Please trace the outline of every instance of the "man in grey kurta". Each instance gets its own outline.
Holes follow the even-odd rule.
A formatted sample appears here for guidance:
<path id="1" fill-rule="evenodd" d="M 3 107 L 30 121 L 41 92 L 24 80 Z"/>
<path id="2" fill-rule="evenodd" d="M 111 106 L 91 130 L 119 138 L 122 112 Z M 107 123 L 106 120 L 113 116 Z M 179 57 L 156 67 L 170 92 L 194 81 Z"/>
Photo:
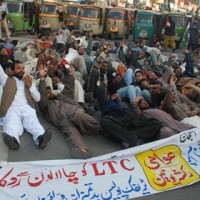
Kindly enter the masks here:
<path id="1" fill-rule="evenodd" d="M 48 121 L 60 129 L 62 133 L 67 134 L 70 147 L 70 152 L 72 157 L 77 158 L 85 159 L 91 157 L 91 153 L 89 152 L 88 148 L 84 142 L 82 135 L 89 131 L 93 133 L 97 133 L 100 127 L 99 123 L 94 118 L 89 115 L 85 113 L 84 109 L 76 102 L 73 99 L 73 89 L 74 79 L 73 75 L 67 74 L 64 81 L 65 87 L 60 95 L 55 98 L 52 94 L 51 90 L 47 90 L 46 84 L 44 79 L 45 79 L 44 75 L 45 73 L 42 68 L 40 71 L 40 76 L 41 76 L 39 85 L 38 89 L 41 95 L 41 99 L 39 104 L 41 111 L 45 114 L 47 121 Z"/>
<path id="2" fill-rule="evenodd" d="M 153 108 L 150 108 L 149 104 L 141 97 L 137 97 L 134 103 L 132 103 L 132 109 L 136 116 L 143 116 L 147 118 L 154 118 L 160 121 L 163 125 L 163 126 L 160 130 L 159 139 L 165 138 L 180 132 L 188 130 L 194 128 L 193 126 L 179 122 L 179 121 L 174 119 L 171 115 L 162 110 Z"/>

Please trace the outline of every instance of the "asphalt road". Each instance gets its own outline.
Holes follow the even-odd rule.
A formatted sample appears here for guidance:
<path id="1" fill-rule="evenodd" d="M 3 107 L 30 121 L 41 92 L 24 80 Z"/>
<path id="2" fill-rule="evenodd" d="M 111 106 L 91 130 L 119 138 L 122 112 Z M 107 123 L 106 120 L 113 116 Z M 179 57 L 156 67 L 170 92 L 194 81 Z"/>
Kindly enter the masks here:
<path id="1" fill-rule="evenodd" d="M 69 149 L 67 145 L 66 138 L 58 129 L 47 123 L 39 112 L 39 118 L 44 127 L 51 127 L 53 131 L 53 135 L 52 139 L 46 149 L 42 150 L 38 149 L 34 143 L 32 137 L 28 133 L 24 133 L 20 140 L 21 141 L 20 145 L 20 149 L 17 151 L 12 151 L 7 149 L 2 140 L 2 134 L 1 136 L 2 130 L 0 133 L 0 160 L 3 161 L 15 162 L 26 161 L 45 160 L 68 159 L 70 158 Z M 181 200 L 200 200 L 200 182 L 178 189 L 176 189 L 153 195 L 140 198 L 134 198 L 137 200 Z M 113 142 L 106 138 L 102 135 L 91 135 L 93 134 L 84 136 L 84 139 L 90 150 L 93 154 L 94 157 L 107 154 L 113 152 L 122 150 L 123 148 L 121 143 Z M 17 39 L 21 41 L 25 41 L 33 39 L 33 36 L 23 34 L 19 34 L 15 36 L 17 37 L 11 39 Z M 98 119 L 99 117 L 99 113 L 96 113 L 95 117 Z M 24 53 L 19 53 L 19 59 Z"/>

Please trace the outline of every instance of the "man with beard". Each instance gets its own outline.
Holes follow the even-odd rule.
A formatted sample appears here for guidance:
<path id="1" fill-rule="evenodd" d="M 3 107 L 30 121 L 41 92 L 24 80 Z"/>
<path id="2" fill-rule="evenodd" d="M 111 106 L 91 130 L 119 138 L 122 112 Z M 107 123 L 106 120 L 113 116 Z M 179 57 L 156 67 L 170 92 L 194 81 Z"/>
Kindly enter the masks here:
<path id="1" fill-rule="evenodd" d="M 16 61 L 11 67 L 13 71 L 13 76 L 9 76 L 5 73 L 0 65 L 0 83 L 3 87 L 3 91 L 0 108 L 0 116 L 3 120 L 3 139 L 5 144 L 12 150 L 18 150 L 20 147 L 20 142 L 19 138 L 23 133 L 24 129 L 32 135 L 36 145 L 41 149 L 46 148 L 47 144 L 51 139 L 52 134 L 50 129 L 44 130 L 39 121 L 36 115 L 35 106 L 35 102 L 40 101 L 40 94 L 33 83 L 32 78 L 28 75 L 24 75 L 24 65 L 20 61 Z"/>
<path id="2" fill-rule="evenodd" d="M 78 57 L 74 59 L 69 63 L 75 66 L 78 72 L 80 72 L 82 76 L 83 79 L 86 74 L 87 76 L 87 69 L 85 59 L 85 53 L 86 55 L 85 48 L 83 46 L 79 46 L 77 50 L 77 51 L 79 55 L 80 56 L 76 56 Z"/>
<path id="3" fill-rule="evenodd" d="M 90 74 L 88 86 L 89 90 L 94 97 L 97 97 L 99 104 L 100 105 L 105 101 L 104 96 L 106 96 L 102 94 L 105 94 L 107 90 L 108 81 L 110 81 L 112 77 L 113 72 L 114 72 L 111 66 L 111 64 L 105 61 L 104 60 L 99 69 L 96 69 L 92 70 Z"/>
<path id="4" fill-rule="evenodd" d="M 108 66 L 108 62 L 112 61 L 112 59 L 110 55 L 109 54 L 109 48 L 105 47 L 104 46 L 104 51 L 100 53 L 101 54 L 97 56 L 95 60 L 93 65 L 90 70 L 90 73 L 88 81 L 88 85 L 87 92 L 89 92 L 93 94 L 95 96 L 97 85 L 98 79 L 99 81 L 99 77 L 100 67 L 104 72 L 106 67 L 101 67 L 106 65 L 106 62 Z"/>
<path id="5" fill-rule="evenodd" d="M 93 64 L 92 59 L 94 59 L 90 57 L 91 52 L 93 47 L 92 40 L 93 42 L 93 32 L 91 29 L 88 34 L 88 38 L 87 43 L 84 38 L 75 38 L 75 39 L 78 43 L 77 51 L 79 55 L 79 57 L 73 60 L 71 63 L 72 64 L 76 67 L 81 74 L 82 74 L 83 78 L 87 78 L 86 75 L 89 74 L 91 68 Z"/>
<path id="6" fill-rule="evenodd" d="M 61 30 L 64 34 L 66 39 L 66 42 L 70 36 L 71 35 L 69 30 L 67 28 L 65 24 L 62 24 L 62 26 L 59 30 L 59 33 Z"/>

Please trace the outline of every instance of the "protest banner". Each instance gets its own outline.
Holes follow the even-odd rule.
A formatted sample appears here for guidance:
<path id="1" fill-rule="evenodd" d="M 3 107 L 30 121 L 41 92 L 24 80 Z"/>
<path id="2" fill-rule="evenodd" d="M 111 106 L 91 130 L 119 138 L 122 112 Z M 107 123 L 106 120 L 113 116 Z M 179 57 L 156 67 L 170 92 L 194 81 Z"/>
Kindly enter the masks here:
<path id="1" fill-rule="evenodd" d="M 192 184 L 200 180 L 200 130 L 196 128 L 181 133 L 168 138 L 125 150 L 112 153 L 86 160 L 57 160 L 26 162 L 0 162 L 0 199 L 5 200 L 83 200 L 121 200 L 144 196 L 166 191 Z"/>

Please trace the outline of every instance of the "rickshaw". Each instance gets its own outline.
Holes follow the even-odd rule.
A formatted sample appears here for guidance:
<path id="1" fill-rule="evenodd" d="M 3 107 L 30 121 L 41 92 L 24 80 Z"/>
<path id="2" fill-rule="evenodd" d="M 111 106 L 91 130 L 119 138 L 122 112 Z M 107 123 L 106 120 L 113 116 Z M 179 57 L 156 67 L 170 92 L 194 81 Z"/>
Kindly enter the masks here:
<path id="1" fill-rule="evenodd" d="M 64 12 L 65 8 L 64 7 L 64 3 L 57 1 L 50 0 L 48 1 L 43 1 L 40 6 L 39 21 L 40 24 L 43 24 L 43 22 L 47 23 L 50 29 L 53 30 L 58 30 L 64 22 Z"/>
<path id="2" fill-rule="evenodd" d="M 14 31 L 14 32 L 21 31 L 27 31 L 31 33 L 32 34 L 34 34 L 35 30 L 35 11 L 34 13 L 35 7 L 35 1 L 33 0 L 6 0 L 7 8 L 8 12 L 6 16 L 7 20 L 9 24 L 12 24 Z"/>
<path id="3" fill-rule="evenodd" d="M 115 37 L 124 37 L 128 38 L 129 34 L 130 33 L 132 32 L 132 28 L 134 21 L 136 10 L 134 9 L 122 7 L 107 7 L 106 10 L 105 30 L 105 34 L 110 35 L 108 36 L 112 39 L 115 39 Z"/>
<path id="4" fill-rule="evenodd" d="M 65 8 L 66 17 L 66 21 L 67 27 L 71 30 L 75 30 L 79 29 L 79 23 L 80 11 L 80 7 L 81 5 L 77 3 L 70 2 L 70 4 L 69 2 Z"/>
<path id="5" fill-rule="evenodd" d="M 87 36 L 87 33 L 91 30 L 93 30 L 93 34 L 96 35 L 100 35 L 103 33 L 105 14 L 105 8 L 100 6 L 92 5 L 82 5 L 80 8 L 80 15 L 79 28 L 80 32 L 84 32 Z"/>
<path id="6" fill-rule="evenodd" d="M 153 38 L 154 34 L 157 34 L 160 38 L 160 34 L 164 23 L 164 19 L 162 17 L 161 13 L 157 12 L 158 11 L 146 10 L 138 10 L 136 16 L 136 18 L 133 29 L 133 40 L 138 39 L 143 39 L 150 40 Z"/>

